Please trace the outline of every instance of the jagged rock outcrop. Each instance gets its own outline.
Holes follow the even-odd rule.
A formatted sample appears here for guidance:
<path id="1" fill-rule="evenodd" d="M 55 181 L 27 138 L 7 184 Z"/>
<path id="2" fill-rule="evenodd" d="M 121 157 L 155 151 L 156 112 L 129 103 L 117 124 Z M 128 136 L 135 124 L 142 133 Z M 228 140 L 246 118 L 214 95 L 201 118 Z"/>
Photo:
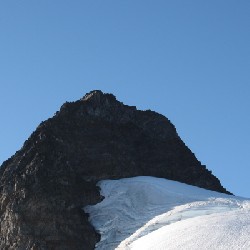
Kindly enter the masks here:
<path id="1" fill-rule="evenodd" d="M 102 179 L 110 179 L 146 175 L 166 178 L 221 192 L 228 193 L 221 185 L 219 180 L 198 161 L 195 156 L 185 145 L 179 137 L 173 124 L 165 117 L 152 111 L 140 111 L 133 107 L 124 105 L 111 94 L 104 94 L 100 91 L 92 91 L 80 100 L 70 103 L 65 103 L 53 118 L 41 123 L 35 131 L 16 154 L 2 164 L 0 171 L 0 249 L 52 249 L 93 249 L 99 237 L 88 221 L 87 215 L 81 210 L 85 205 L 98 203 L 101 199 L 96 182 Z"/>

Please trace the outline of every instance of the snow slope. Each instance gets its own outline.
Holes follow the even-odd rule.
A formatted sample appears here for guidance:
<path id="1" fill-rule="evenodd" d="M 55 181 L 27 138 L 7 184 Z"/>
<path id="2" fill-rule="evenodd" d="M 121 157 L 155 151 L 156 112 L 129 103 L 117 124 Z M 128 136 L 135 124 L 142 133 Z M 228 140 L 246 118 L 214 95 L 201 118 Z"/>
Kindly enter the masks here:
<path id="1" fill-rule="evenodd" d="M 99 182 L 101 189 L 101 193 L 105 198 L 103 201 L 93 206 L 88 206 L 84 208 L 85 212 L 89 213 L 89 220 L 95 228 L 101 235 L 101 241 L 97 243 L 96 249 L 100 250 L 123 249 L 134 249 L 138 250 L 145 249 L 153 249 L 157 250 L 166 249 L 239 249 L 250 249 L 250 200 L 214 192 L 177 182 L 153 177 L 135 177 L 126 179 L 114 180 L 107 180 Z"/>

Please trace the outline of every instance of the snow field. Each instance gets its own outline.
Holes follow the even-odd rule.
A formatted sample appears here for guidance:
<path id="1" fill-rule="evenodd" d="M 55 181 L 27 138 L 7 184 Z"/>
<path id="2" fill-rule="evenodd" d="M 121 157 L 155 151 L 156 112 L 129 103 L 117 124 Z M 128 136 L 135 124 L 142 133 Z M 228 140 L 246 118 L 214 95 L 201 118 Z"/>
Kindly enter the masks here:
<path id="1" fill-rule="evenodd" d="M 159 178 L 142 176 L 117 180 L 105 180 L 98 183 L 101 188 L 101 193 L 105 198 L 103 201 L 93 206 L 88 206 L 84 208 L 85 212 L 89 213 L 89 219 L 91 223 L 101 235 L 101 240 L 96 245 L 96 249 L 100 250 L 123 249 L 134 249 L 132 250 L 151 249 L 159 250 L 162 249 L 200 249 L 250 249 L 250 201 L 246 199 L 241 198 L 210 191 L 181 183 Z"/>

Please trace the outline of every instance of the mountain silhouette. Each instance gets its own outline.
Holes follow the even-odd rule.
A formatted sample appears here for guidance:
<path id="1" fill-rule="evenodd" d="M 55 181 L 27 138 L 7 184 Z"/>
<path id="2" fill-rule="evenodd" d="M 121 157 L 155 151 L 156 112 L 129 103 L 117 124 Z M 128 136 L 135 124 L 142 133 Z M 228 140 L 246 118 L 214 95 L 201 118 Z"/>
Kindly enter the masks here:
<path id="1" fill-rule="evenodd" d="M 41 123 L 16 154 L 2 164 L 0 171 L 0 249 L 31 249 L 35 250 L 80 249 L 93 249 L 100 237 L 88 221 L 88 216 L 83 210 L 84 206 L 96 203 L 103 200 L 96 185 L 99 180 L 139 176 L 154 176 L 177 181 L 215 191 L 230 194 L 220 183 L 218 179 L 201 163 L 179 137 L 173 124 L 165 116 L 149 110 L 141 111 L 132 106 L 128 106 L 116 100 L 115 96 L 111 94 L 105 94 L 98 89 L 87 94 L 80 100 L 73 102 L 66 102 L 54 116 Z"/>

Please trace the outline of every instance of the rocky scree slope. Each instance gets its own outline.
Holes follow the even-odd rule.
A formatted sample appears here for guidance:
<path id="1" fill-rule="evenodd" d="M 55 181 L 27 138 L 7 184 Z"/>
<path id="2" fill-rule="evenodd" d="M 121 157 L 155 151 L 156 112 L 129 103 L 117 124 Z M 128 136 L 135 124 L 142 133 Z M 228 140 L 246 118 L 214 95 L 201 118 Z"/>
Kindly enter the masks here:
<path id="1" fill-rule="evenodd" d="M 0 249 L 45 249 L 76 249 L 93 249 L 100 237 L 94 230 L 82 208 L 87 205 L 94 204 L 102 200 L 96 182 L 103 179 L 114 179 L 137 176 L 150 176 L 161 177 L 224 193 L 229 193 L 221 185 L 219 180 L 198 161 L 195 156 L 182 141 L 178 135 L 175 128 L 167 118 L 153 111 L 141 111 L 133 107 L 122 104 L 111 94 L 105 94 L 100 91 L 92 91 L 76 102 L 65 103 L 53 117 L 41 123 L 19 151 L 9 159 L 3 163 L 0 169 Z"/>

